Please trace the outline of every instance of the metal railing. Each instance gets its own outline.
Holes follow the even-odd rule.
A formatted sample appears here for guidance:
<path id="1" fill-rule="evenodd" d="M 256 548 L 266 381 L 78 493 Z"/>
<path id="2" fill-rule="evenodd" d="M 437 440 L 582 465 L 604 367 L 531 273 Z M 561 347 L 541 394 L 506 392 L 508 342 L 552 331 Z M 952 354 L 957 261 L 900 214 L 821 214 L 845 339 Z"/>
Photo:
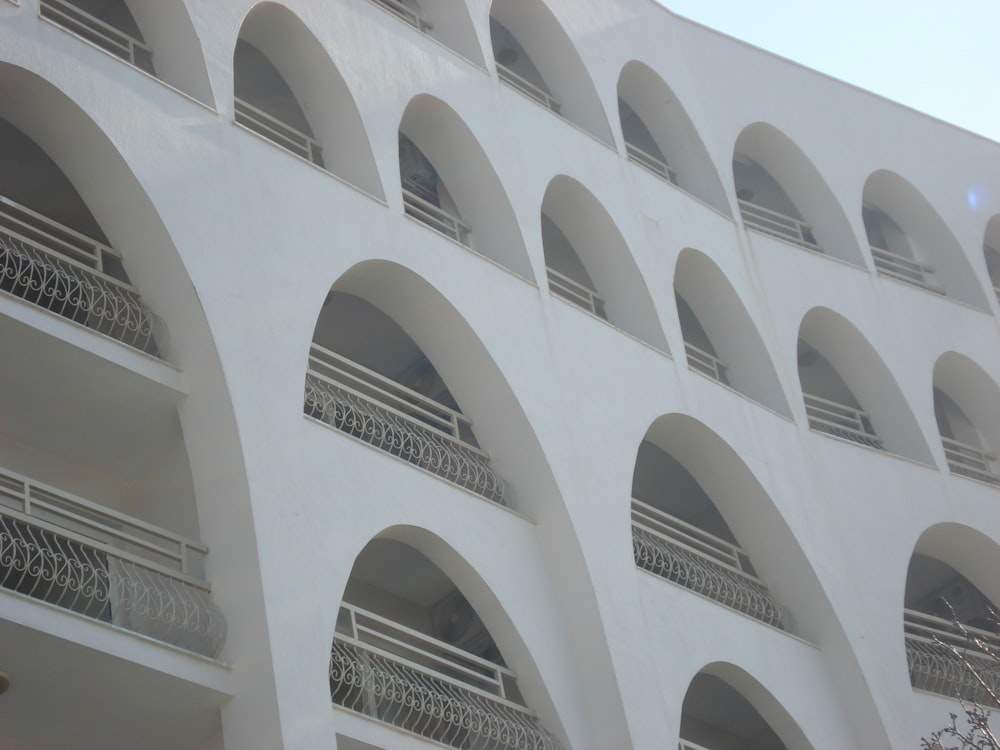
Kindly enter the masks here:
<path id="1" fill-rule="evenodd" d="M 907 658 L 912 687 L 954 698 L 958 698 L 992 706 L 994 703 L 989 693 L 979 681 L 980 678 L 994 694 L 1000 694 L 1000 668 L 995 655 L 1000 652 L 1000 634 L 960 624 L 914 610 L 904 609 L 904 634 Z"/>
<path id="2" fill-rule="evenodd" d="M 883 441 L 876 433 L 871 423 L 869 414 L 864 410 L 809 394 L 804 392 L 803 398 L 809 426 L 814 430 L 884 451 Z"/>
<path id="3" fill-rule="evenodd" d="M 471 247 L 471 228 L 459 219 L 443 209 L 421 197 L 411 190 L 404 186 L 403 190 L 404 210 L 406 214 L 436 231 L 459 242 L 467 247 Z"/>
<path id="4" fill-rule="evenodd" d="M 561 750 L 560 742 L 541 726 L 534 714 L 521 703 L 516 687 L 516 676 L 511 670 L 351 604 L 343 602 L 332 646 L 329 673 L 332 702 L 341 706 L 455 748 L 485 750 Z"/>
<path id="5" fill-rule="evenodd" d="M 605 303 L 602 297 L 594 290 L 549 267 L 546 267 L 549 288 L 551 293 L 576 305 L 596 316 L 606 320 Z"/>
<path id="6" fill-rule="evenodd" d="M 689 741 L 682 738 L 679 742 L 678 750 L 708 750 L 710 749 L 705 747 Z"/>
<path id="7" fill-rule="evenodd" d="M 424 17 L 421 13 L 407 6 L 399 0 L 375 0 L 376 3 L 384 7 L 405 22 L 423 32 L 429 31 L 432 27 L 431 22 Z"/>
<path id="8" fill-rule="evenodd" d="M 529 81 L 498 61 L 496 65 L 499 79 L 510 85 L 516 89 L 557 114 L 561 114 L 561 104 L 551 95 L 539 86 Z"/>
<path id="9" fill-rule="evenodd" d="M 874 246 L 870 246 L 870 248 L 876 269 L 881 274 L 937 294 L 943 294 L 942 290 L 930 281 L 926 276 L 934 274 L 934 267 L 919 262 L 893 252 L 887 249 Z"/>
<path id="10" fill-rule="evenodd" d="M 690 589 L 728 607 L 774 627 L 786 630 L 788 619 L 785 610 L 772 596 L 766 586 L 752 570 L 747 553 L 742 548 L 634 498 L 631 505 L 633 550 L 636 565 L 662 578 Z"/>
<path id="11" fill-rule="evenodd" d="M 151 48 L 142 41 L 99 19 L 67 0 L 40 0 L 39 9 L 40 16 L 53 22 L 67 30 L 72 32 L 112 54 L 155 76 L 153 65 Z"/>
<path id="12" fill-rule="evenodd" d="M 206 656 L 215 657 L 223 645 L 226 629 L 224 617 L 210 599 L 210 588 L 200 573 L 208 550 L 204 545 L 92 502 L 55 489 L 5 469 L 0 469 L 0 586 Z"/>
<path id="13" fill-rule="evenodd" d="M 491 466 L 489 456 L 475 444 L 471 421 L 463 414 L 314 343 L 311 349 L 305 387 L 304 410 L 306 414 L 371 445 L 500 504 L 505 504 L 506 485 Z"/>
<path id="14" fill-rule="evenodd" d="M 0 289 L 147 353 L 159 354 L 153 332 L 164 333 L 153 313 L 142 303 L 139 293 L 128 283 L 106 272 L 120 270 L 120 255 L 110 247 L 0 195 Z"/>
<path id="15" fill-rule="evenodd" d="M 993 468 L 996 461 L 996 455 L 988 453 L 975 446 L 969 445 L 953 439 L 941 436 L 947 463 L 953 473 L 979 480 L 1000 487 L 1000 475 Z"/>
<path id="16" fill-rule="evenodd" d="M 667 180 L 672 183 L 676 183 L 676 172 L 670 167 L 666 161 L 653 155 L 630 142 L 626 141 L 626 149 L 628 157 L 631 161 L 643 167 L 657 176 Z"/>
<path id="17" fill-rule="evenodd" d="M 689 367 L 716 380 L 721 383 L 728 385 L 727 367 L 721 359 L 689 342 L 685 341 L 685 349 Z"/>
<path id="18" fill-rule="evenodd" d="M 747 227 L 768 235 L 785 240 L 809 250 L 821 253 L 826 252 L 817 243 L 810 225 L 798 219 L 745 200 L 738 200 L 742 217 Z"/>
<path id="19" fill-rule="evenodd" d="M 277 145 L 323 168 L 322 147 L 315 138 L 291 126 L 272 115 L 242 99 L 234 97 L 235 121 Z"/>

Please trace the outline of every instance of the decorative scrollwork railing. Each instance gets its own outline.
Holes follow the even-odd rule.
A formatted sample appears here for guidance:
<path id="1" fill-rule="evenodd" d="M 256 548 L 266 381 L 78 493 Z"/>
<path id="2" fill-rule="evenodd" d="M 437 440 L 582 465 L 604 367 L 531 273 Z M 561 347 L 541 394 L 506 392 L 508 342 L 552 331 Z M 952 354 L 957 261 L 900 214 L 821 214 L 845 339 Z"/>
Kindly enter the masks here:
<path id="1" fill-rule="evenodd" d="M 236 122 L 266 139 L 292 153 L 324 169 L 321 145 L 314 137 L 295 128 L 260 108 L 240 98 L 234 98 L 234 113 Z"/>
<path id="2" fill-rule="evenodd" d="M 825 253 L 824 249 L 817 243 L 810 225 L 798 219 L 745 200 L 739 200 L 742 218 L 746 226 L 757 231 L 792 243 L 809 250 L 820 253 Z"/>
<path id="3" fill-rule="evenodd" d="M 904 634 L 907 658 L 912 687 L 953 698 L 958 698 L 992 706 L 994 702 L 989 692 L 1000 696 L 1000 668 L 995 655 L 1000 652 L 1000 634 L 964 625 L 960 626 L 950 621 L 910 609 L 904 609 Z"/>
<path id="4" fill-rule="evenodd" d="M 329 672 L 332 701 L 336 704 L 441 743 L 464 750 L 561 750 L 560 742 L 543 728 L 534 714 L 521 703 L 513 671 L 350 604 L 343 603 L 332 647 Z"/>
<path id="5" fill-rule="evenodd" d="M 0 587 L 11 590 L 205 656 L 215 657 L 222 648 L 226 630 L 224 617 L 210 598 L 210 586 L 192 573 L 208 550 L 203 545 L 86 500 L 56 490 L 9 471 L 0 468 Z"/>
<path id="6" fill-rule="evenodd" d="M 685 342 L 685 350 L 689 367 L 721 383 L 728 385 L 727 366 L 719 357 L 698 347 L 690 342 Z"/>
<path id="7" fill-rule="evenodd" d="M 676 173 L 665 160 L 650 153 L 631 143 L 626 140 L 626 150 L 629 160 L 641 166 L 655 175 L 672 183 L 676 183 Z"/>
<path id="8" fill-rule="evenodd" d="M 987 453 L 979 448 L 953 439 L 942 436 L 942 441 L 948 465 L 953 473 L 978 480 L 996 486 L 1000 486 L 1000 477 L 994 469 L 996 458 L 994 454 Z"/>
<path id="9" fill-rule="evenodd" d="M 153 313 L 142 303 L 139 293 L 125 281 L 110 275 L 107 271 L 120 268 L 120 257 L 114 249 L 0 195 L 0 289 L 149 354 L 159 355 L 153 331 L 162 337 L 163 331 Z"/>
<path id="10" fill-rule="evenodd" d="M 551 95 L 541 87 L 526 79 L 498 61 L 495 61 L 499 79 L 557 114 L 561 113 L 561 104 Z"/>
<path id="11" fill-rule="evenodd" d="M 367 443 L 499 504 L 505 504 L 505 484 L 490 464 L 489 455 L 477 447 L 471 429 L 471 421 L 460 412 L 443 405 L 315 343 L 311 349 L 305 387 L 304 410 L 306 414 Z"/>
<path id="12" fill-rule="evenodd" d="M 943 294 L 943 291 L 929 280 L 928 276 L 933 275 L 934 268 L 884 248 L 870 245 L 870 248 L 875 266 L 878 273 L 937 294 Z"/>
<path id="13" fill-rule="evenodd" d="M 634 557 L 637 566 L 662 578 L 690 589 L 728 607 L 779 629 L 786 630 L 788 626 L 787 614 L 752 570 L 746 552 L 739 547 L 638 500 L 632 499 L 632 533 Z"/>
<path id="14" fill-rule="evenodd" d="M 110 53 L 155 76 L 153 65 L 153 54 L 151 48 L 140 40 L 103 21 L 67 0 L 40 0 L 39 9 L 40 16 L 53 22 Z"/>
<path id="15" fill-rule="evenodd" d="M 814 430 L 884 451 L 883 440 L 876 434 L 867 411 L 809 394 L 804 393 L 803 398 L 809 426 Z"/>
<path id="16" fill-rule="evenodd" d="M 604 300 L 596 291 L 581 283 L 549 267 L 546 267 L 549 288 L 551 293 L 573 304 L 602 319 L 607 320 Z"/>

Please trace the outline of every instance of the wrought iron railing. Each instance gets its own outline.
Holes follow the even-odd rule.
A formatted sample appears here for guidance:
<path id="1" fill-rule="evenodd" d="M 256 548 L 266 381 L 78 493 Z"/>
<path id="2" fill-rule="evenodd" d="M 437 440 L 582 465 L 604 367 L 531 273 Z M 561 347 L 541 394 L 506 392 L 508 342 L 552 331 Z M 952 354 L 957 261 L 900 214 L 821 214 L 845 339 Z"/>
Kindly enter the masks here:
<path id="1" fill-rule="evenodd" d="M 99 19 L 68 0 L 40 0 L 39 9 L 40 16 L 52 21 L 65 29 L 74 33 L 110 53 L 155 76 L 153 65 L 151 48 L 140 40 Z"/>
<path id="2" fill-rule="evenodd" d="M 489 456 L 475 443 L 470 420 L 461 413 L 314 343 L 311 349 L 305 387 L 304 410 L 306 414 L 380 449 L 497 503 L 505 504 L 505 484 L 491 466 Z"/>
<path id="3" fill-rule="evenodd" d="M 685 348 L 689 367 L 716 380 L 721 383 L 728 385 L 727 367 L 723 361 L 715 355 L 702 349 L 691 343 L 686 341 Z"/>
<path id="4" fill-rule="evenodd" d="M 222 648 L 226 630 L 224 617 L 210 598 L 210 589 L 201 572 L 207 548 L 199 543 L 89 501 L 52 488 L 5 469 L 0 469 L 0 586 L 58 606 L 206 656 L 215 657 Z"/>
<path id="5" fill-rule="evenodd" d="M 803 398 L 809 426 L 814 430 L 884 451 L 883 441 L 876 433 L 867 412 L 858 408 L 804 393 Z"/>
<path id="6" fill-rule="evenodd" d="M 521 76 L 497 60 L 496 65 L 499 79 L 510 85 L 516 89 L 557 114 L 561 113 L 561 105 L 555 98 L 542 88 Z"/>
<path id="7" fill-rule="evenodd" d="M 942 290 L 927 278 L 934 273 L 933 267 L 883 248 L 872 246 L 870 248 L 876 269 L 878 273 L 926 290 L 938 294 L 943 294 Z"/>
<path id="8" fill-rule="evenodd" d="M 992 706 L 994 702 L 989 692 L 1000 696 L 1000 666 L 996 656 L 1000 651 L 1000 634 L 956 623 L 914 610 L 904 609 L 904 634 L 911 684 L 915 688 L 954 698 L 958 698 Z"/>
<path id="9" fill-rule="evenodd" d="M 471 236 L 471 228 L 459 219 L 443 209 L 418 195 L 412 190 L 404 186 L 403 190 L 404 210 L 406 214 L 436 231 L 470 248 Z"/>
<path id="10" fill-rule="evenodd" d="M 741 548 L 641 501 L 632 499 L 632 533 L 634 557 L 637 566 L 662 578 L 690 589 L 728 607 L 779 629 L 787 630 L 788 620 L 785 610 L 773 597 L 753 570 L 746 552 Z"/>
<path id="11" fill-rule="evenodd" d="M 803 221 L 779 212 L 745 200 L 739 200 L 742 218 L 747 227 L 768 235 L 785 240 L 809 250 L 821 253 L 825 252 L 816 241 L 811 226 Z"/>
<path id="12" fill-rule="evenodd" d="M 968 477 L 991 484 L 995 486 L 1000 486 L 1000 476 L 994 468 L 997 457 L 975 446 L 969 445 L 953 439 L 942 436 L 942 441 L 948 466 L 953 473 Z"/>
<path id="13" fill-rule="evenodd" d="M 676 173 L 665 160 L 654 155 L 627 141 L 626 142 L 626 149 L 629 159 L 633 162 L 643 167 L 657 176 L 667 180 L 672 183 L 676 183 Z"/>
<path id="14" fill-rule="evenodd" d="M 596 291 L 581 283 L 574 280 L 550 267 L 546 268 L 550 292 L 555 295 L 576 305 L 596 316 L 606 320 L 605 303 L 603 299 Z"/>
<path id="15" fill-rule="evenodd" d="M 234 109 L 236 122 L 290 152 L 320 167 L 324 167 L 321 144 L 313 137 L 289 125 L 278 118 L 242 99 L 234 97 Z"/>
<path id="16" fill-rule="evenodd" d="M 424 17 L 419 11 L 409 7 L 399 0 L 375 0 L 376 3 L 382 6 L 407 23 L 420 31 L 425 32 L 432 28 L 431 22 Z"/>
<path id="17" fill-rule="evenodd" d="M 0 289 L 150 354 L 159 354 L 153 330 L 161 337 L 165 333 L 152 312 L 142 303 L 139 293 L 126 281 L 111 275 L 108 271 L 121 273 L 120 255 L 110 247 L 0 195 Z"/>
<path id="18" fill-rule="evenodd" d="M 332 646 L 329 672 L 332 701 L 336 704 L 441 743 L 464 750 L 561 750 L 560 742 L 543 728 L 534 714 L 522 702 L 516 687 L 516 676 L 511 670 L 353 605 L 343 603 Z"/>

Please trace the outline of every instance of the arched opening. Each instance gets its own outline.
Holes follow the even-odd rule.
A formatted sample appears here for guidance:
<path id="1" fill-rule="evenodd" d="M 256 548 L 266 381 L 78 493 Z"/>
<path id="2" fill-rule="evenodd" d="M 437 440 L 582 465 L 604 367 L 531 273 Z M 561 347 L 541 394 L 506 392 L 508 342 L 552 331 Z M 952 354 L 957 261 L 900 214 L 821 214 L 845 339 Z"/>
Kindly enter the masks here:
<path id="1" fill-rule="evenodd" d="M 415 546 L 385 535 L 370 542 L 356 558 L 341 604 L 332 644 L 329 674 L 332 703 L 451 747 L 496 750 L 530 747 L 542 750 L 560 750 L 561 742 L 543 726 L 523 694 L 516 676 L 475 608 L 447 574 Z"/>
<path id="2" fill-rule="evenodd" d="M 813 164 L 792 141 L 774 127 L 765 123 L 755 123 L 744 129 L 737 140 L 734 153 L 733 172 L 736 193 L 744 223 L 750 229 L 791 243 L 807 250 L 829 254 L 858 265 L 862 264 L 850 224 L 833 194 Z"/>
<path id="3" fill-rule="evenodd" d="M 1000 303 L 1000 215 L 993 217 L 987 226 L 983 248 L 988 275 L 994 294 Z"/>
<path id="4" fill-rule="evenodd" d="M 872 174 L 866 182 L 863 194 L 862 216 L 874 264 L 879 274 L 935 293 L 942 294 L 978 307 L 986 307 L 981 288 L 957 240 L 931 205 L 916 189 L 897 174 L 882 169 Z"/>
<path id="5" fill-rule="evenodd" d="M 911 686 L 951 698 L 994 705 L 988 690 L 995 695 L 1000 688 L 1000 667 L 995 656 L 1000 650 L 1000 624 L 995 603 L 997 592 L 995 569 L 1000 560 L 1000 551 L 994 543 L 979 532 L 953 524 L 943 524 L 926 531 L 918 542 L 908 565 L 904 600 L 903 625 L 905 646 Z"/>
<path id="6" fill-rule="evenodd" d="M 490 12 L 490 27 L 493 55 L 500 80 L 552 111 L 564 117 L 605 142 L 611 142 L 609 127 L 596 89 L 576 48 L 551 11 L 542 2 L 512 2 L 508 0 L 494 0 Z"/>
<path id="7" fill-rule="evenodd" d="M 667 344 L 644 281 L 623 238 L 611 218 L 593 195 L 577 181 L 565 176 L 557 176 L 550 182 L 543 199 L 541 213 L 543 246 L 550 292 L 664 351 Z"/>
<path id="8" fill-rule="evenodd" d="M 808 312 L 800 326 L 797 353 L 799 379 L 809 426 L 815 431 L 872 448 L 887 451 L 928 463 L 930 459 L 929 449 L 921 436 L 920 429 L 897 384 L 871 344 L 846 320 L 830 310 L 815 308 Z"/>
<path id="9" fill-rule="evenodd" d="M 482 54 L 471 18 L 465 5 L 452 2 L 452 0 L 372 0 L 375 4 L 385 9 L 419 31 L 435 39 L 471 61 L 482 64 Z"/>
<path id="10" fill-rule="evenodd" d="M 326 51 L 301 20 L 285 7 L 276 3 L 262 2 L 253 7 L 241 27 L 233 58 L 234 114 L 236 122 L 269 141 L 378 197 L 383 196 L 369 142 L 353 97 Z"/>
<path id="11" fill-rule="evenodd" d="M 407 216 L 491 259 L 529 280 L 533 278 L 526 250 L 511 206 L 501 183 L 479 143 L 454 111 L 440 100 L 427 95 L 414 97 L 406 108 L 399 129 L 400 176 L 404 207 Z"/>
<path id="12" fill-rule="evenodd" d="M 977 480 L 995 486 L 1000 486 L 1000 464 L 997 460 L 996 446 L 1000 444 L 1000 388 L 976 363 L 952 351 L 942 355 L 935 364 L 933 394 L 934 411 L 948 466 L 952 473 Z"/>
<path id="13" fill-rule="evenodd" d="M 679 255 L 674 278 L 674 286 L 679 318 L 689 367 L 735 389 L 752 399 L 785 416 L 790 416 L 788 405 L 771 358 L 758 332 L 735 290 L 715 263 L 705 255 L 693 249 L 686 249 Z"/>
<path id="14" fill-rule="evenodd" d="M 618 97 L 620 121 L 628 158 L 661 178 L 666 179 L 720 212 L 729 215 L 729 206 L 717 172 L 703 142 L 685 110 L 671 89 L 656 72 L 643 63 L 631 60 L 623 68 L 618 81 Z"/>

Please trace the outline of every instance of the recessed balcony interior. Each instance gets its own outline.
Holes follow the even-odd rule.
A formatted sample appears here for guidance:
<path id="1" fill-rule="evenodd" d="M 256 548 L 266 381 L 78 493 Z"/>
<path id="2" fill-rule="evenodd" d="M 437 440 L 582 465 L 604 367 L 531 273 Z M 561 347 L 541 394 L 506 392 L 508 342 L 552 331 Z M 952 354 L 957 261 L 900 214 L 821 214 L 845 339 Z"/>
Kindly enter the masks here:
<path id="1" fill-rule="evenodd" d="M 440 374 L 415 342 L 388 315 L 356 295 L 333 291 L 328 297 L 321 312 L 314 333 L 305 387 L 304 414 L 437 476 L 498 503 L 505 504 L 505 482 L 494 472 L 488 455 L 478 445 L 470 419 L 465 417 Z"/>
<path id="2" fill-rule="evenodd" d="M 812 251 L 822 253 L 826 251 L 818 244 L 811 225 L 804 220 L 798 209 L 783 188 L 765 168 L 748 157 L 737 154 L 733 161 L 733 171 L 737 198 L 744 224 L 750 229 L 791 243 Z"/>
<path id="3" fill-rule="evenodd" d="M 779 629 L 788 629 L 788 617 L 784 609 L 773 597 L 752 566 L 748 553 L 741 547 L 712 500 L 682 464 L 650 441 L 643 441 L 639 449 L 633 477 L 632 496 L 632 535 L 636 566 L 676 584 L 688 588 L 721 604 Z"/>
<path id="4" fill-rule="evenodd" d="M 689 368 L 726 385 L 730 385 L 727 373 L 728 367 L 718 355 L 708 336 L 694 312 L 681 295 L 675 292 L 675 297 Z"/>
<path id="5" fill-rule="evenodd" d="M 936 386 L 933 390 L 935 415 L 947 462 L 952 473 L 978 480 L 996 486 L 1000 486 L 1000 465 L 997 461 L 997 456 L 990 446 L 986 445 L 983 435 L 962 409 L 941 389 Z"/>
<path id="6" fill-rule="evenodd" d="M 455 202 L 437 171 L 421 150 L 408 137 L 399 133 L 400 172 L 405 214 L 430 228 L 468 247 L 472 248 L 472 228 L 462 220 Z"/>
<path id="7" fill-rule="evenodd" d="M 602 319 L 607 320 L 604 300 L 597 291 L 595 285 L 575 249 L 560 228 L 543 212 L 541 216 L 543 249 L 550 292 L 554 295 L 569 302 Z"/>
<path id="8" fill-rule="evenodd" d="M 127 5 L 123 0 L 39 0 L 39 12 L 41 17 L 50 20 L 112 54 L 151 74 L 156 75 L 153 65 L 153 51 L 144 41 L 142 33 Z"/>
<path id="9" fill-rule="evenodd" d="M 720 678 L 710 674 L 700 673 L 692 680 L 684 700 L 682 709 L 679 750 L 785 750 L 786 746 L 767 722 L 747 699 L 737 690 Z"/>
<path id="10" fill-rule="evenodd" d="M 540 72 L 526 51 L 511 32 L 491 15 L 490 20 L 491 41 L 499 78 L 523 94 L 533 99 L 540 104 L 558 114 L 561 110 L 561 104 L 553 95 Z"/>
<path id="11" fill-rule="evenodd" d="M 1000 303 L 1000 252 L 992 246 L 985 243 L 983 248 L 987 270 L 994 294 Z M 993 220 L 998 226 L 997 234 L 1000 234 L 1000 221 Z"/>
<path id="12" fill-rule="evenodd" d="M 929 291 L 942 294 L 943 290 L 935 280 L 933 267 L 924 262 L 918 255 L 913 243 L 901 227 L 886 213 L 874 205 L 867 205 L 863 207 L 862 215 L 868 241 L 876 270 L 880 274 Z"/>
<path id="13" fill-rule="evenodd" d="M 529 747 L 541 750 L 560 750 L 562 744 L 544 728 L 518 688 L 517 675 L 509 668 L 480 616 L 454 584 L 436 565 L 414 547 L 391 539 L 377 539 L 369 543 L 357 558 L 343 597 L 333 640 L 329 672 L 332 703 L 450 747 L 501 750 Z"/>
<path id="14" fill-rule="evenodd" d="M 995 654 L 1000 653 L 1000 637 L 995 605 L 969 580 L 949 565 L 929 555 L 914 553 L 909 565 L 905 593 L 903 620 L 905 644 L 911 683 L 914 688 L 936 693 L 950 698 L 967 700 L 991 706 L 995 703 L 988 692 L 1000 692 L 1000 668 Z"/>
<path id="15" fill-rule="evenodd" d="M 677 180 L 676 172 L 672 169 L 654 137 L 641 118 L 623 98 L 619 97 L 618 102 L 620 122 L 628 156 L 630 160 L 646 169 L 662 179 L 676 184 Z"/>

